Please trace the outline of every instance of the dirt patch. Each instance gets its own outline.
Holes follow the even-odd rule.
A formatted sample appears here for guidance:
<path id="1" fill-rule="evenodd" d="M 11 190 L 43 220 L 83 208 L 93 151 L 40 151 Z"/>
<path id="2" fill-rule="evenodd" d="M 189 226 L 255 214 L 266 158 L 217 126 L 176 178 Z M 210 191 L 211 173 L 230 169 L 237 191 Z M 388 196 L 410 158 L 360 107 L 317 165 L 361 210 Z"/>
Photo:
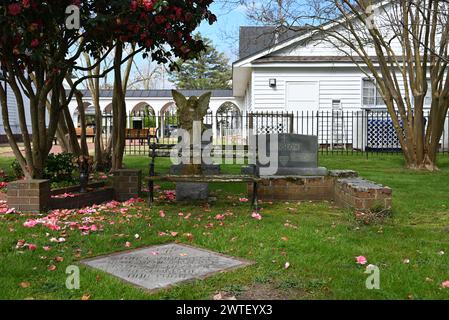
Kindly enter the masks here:
<path id="1" fill-rule="evenodd" d="M 274 284 L 268 283 L 260 284 L 262 283 L 257 283 L 245 288 L 240 292 L 238 293 L 227 292 L 225 291 L 220 291 L 220 294 L 223 298 L 219 300 L 233 300 L 234 296 L 238 300 L 293 300 L 304 299 L 306 292 L 298 288 L 281 289 Z"/>

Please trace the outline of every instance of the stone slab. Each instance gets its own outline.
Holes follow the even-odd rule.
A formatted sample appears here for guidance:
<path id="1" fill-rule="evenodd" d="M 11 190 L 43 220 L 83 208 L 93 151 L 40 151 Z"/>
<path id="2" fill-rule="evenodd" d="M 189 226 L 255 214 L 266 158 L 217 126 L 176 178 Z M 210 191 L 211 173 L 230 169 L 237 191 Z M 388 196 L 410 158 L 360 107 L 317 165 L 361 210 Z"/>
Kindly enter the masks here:
<path id="1" fill-rule="evenodd" d="M 360 178 L 348 178 L 346 179 L 340 179 L 339 178 L 338 183 L 347 185 L 358 190 L 363 191 L 373 190 L 377 190 L 386 189 L 383 185 L 370 181 Z"/>
<path id="2" fill-rule="evenodd" d="M 192 201 L 198 200 L 203 201 L 208 200 L 209 196 L 209 192 L 208 183 L 181 183 L 177 182 L 176 185 L 176 201 Z M 201 166 L 202 174 L 207 175 L 216 175 L 220 174 L 220 165 L 210 165 L 202 164 Z M 170 174 L 175 175 L 182 175 L 185 167 L 184 163 L 179 165 L 172 165 L 170 168 Z"/>
<path id="3" fill-rule="evenodd" d="M 208 183 L 204 183 L 176 182 L 176 201 L 194 201 L 198 200 L 203 201 L 209 199 L 209 192 Z"/>
<path id="4" fill-rule="evenodd" d="M 128 251 L 81 261 L 84 264 L 93 268 L 101 270 L 137 286 L 150 290 L 155 290 L 172 286 L 186 281 L 205 278 L 219 272 L 225 271 L 251 264 L 250 262 L 226 256 L 210 251 L 179 244 L 166 244 Z"/>

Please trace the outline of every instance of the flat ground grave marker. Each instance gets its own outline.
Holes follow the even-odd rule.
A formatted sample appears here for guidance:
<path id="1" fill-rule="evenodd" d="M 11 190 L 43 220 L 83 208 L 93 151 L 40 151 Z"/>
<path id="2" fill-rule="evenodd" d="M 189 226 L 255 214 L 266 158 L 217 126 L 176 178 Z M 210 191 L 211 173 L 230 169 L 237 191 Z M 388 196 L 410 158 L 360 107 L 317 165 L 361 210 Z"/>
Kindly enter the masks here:
<path id="1" fill-rule="evenodd" d="M 249 265 L 251 262 L 226 256 L 210 251 L 189 246 L 177 244 L 166 244 L 144 248 L 83 260 L 82 259 L 81 263 L 108 273 L 137 286 L 150 290 L 154 290 L 168 287 L 186 281 L 197 279 L 202 279 L 220 272 Z"/>

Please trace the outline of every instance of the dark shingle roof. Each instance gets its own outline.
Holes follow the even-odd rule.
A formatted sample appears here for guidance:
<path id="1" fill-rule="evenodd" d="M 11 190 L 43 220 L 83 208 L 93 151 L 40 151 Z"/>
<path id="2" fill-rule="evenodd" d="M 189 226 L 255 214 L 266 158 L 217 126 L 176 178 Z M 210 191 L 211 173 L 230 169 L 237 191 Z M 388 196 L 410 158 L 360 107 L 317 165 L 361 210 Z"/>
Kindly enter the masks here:
<path id="1" fill-rule="evenodd" d="M 274 26 L 241 26 L 239 34 L 239 60 L 252 55 L 253 54 L 268 48 L 274 45 L 287 40 L 307 31 L 307 29 L 303 27 L 298 27 L 294 29 L 280 29 Z"/>
<path id="2" fill-rule="evenodd" d="M 165 98 L 172 97 L 172 93 L 171 90 L 127 90 L 126 97 L 136 97 L 134 98 L 142 97 L 147 98 L 151 97 L 156 98 Z M 177 90 L 187 97 L 194 96 L 200 96 L 208 91 L 212 92 L 212 97 L 232 97 L 233 95 L 232 90 Z M 113 90 L 100 90 L 100 97 L 104 98 L 113 96 Z M 89 90 L 80 90 L 84 97 L 90 97 L 91 95 Z"/>
<path id="3" fill-rule="evenodd" d="M 347 56 L 267 56 L 256 60 L 252 62 L 253 64 L 276 63 L 281 63 L 302 62 L 311 62 L 309 63 L 318 62 L 352 62 L 351 58 Z M 361 58 L 357 56 L 354 56 L 353 59 L 358 62 L 362 62 Z M 371 57 L 371 61 L 377 61 L 377 57 Z"/>

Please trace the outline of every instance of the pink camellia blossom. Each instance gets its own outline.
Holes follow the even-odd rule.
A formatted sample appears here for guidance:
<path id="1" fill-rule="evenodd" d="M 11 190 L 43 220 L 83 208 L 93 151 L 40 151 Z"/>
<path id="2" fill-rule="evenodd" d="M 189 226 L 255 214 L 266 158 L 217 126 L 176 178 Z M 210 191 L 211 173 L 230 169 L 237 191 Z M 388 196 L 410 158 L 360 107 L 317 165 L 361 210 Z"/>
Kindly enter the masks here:
<path id="1" fill-rule="evenodd" d="M 257 212 L 253 212 L 251 216 L 253 218 L 257 220 L 262 220 L 262 216 L 258 213 Z"/>
<path id="2" fill-rule="evenodd" d="M 40 43 L 41 42 L 37 39 L 33 39 L 31 42 L 31 47 L 34 48 L 38 47 Z"/>
<path id="3" fill-rule="evenodd" d="M 159 213 L 160 217 L 163 218 L 165 217 L 165 212 L 162 210 L 160 210 Z"/>
<path id="4" fill-rule="evenodd" d="M 147 11 L 149 11 L 153 10 L 153 2 L 150 0 L 144 0 L 144 6 Z"/>
<path id="5" fill-rule="evenodd" d="M 247 198 L 239 198 L 239 201 L 243 203 L 245 203 L 249 201 Z"/>
<path id="6" fill-rule="evenodd" d="M 449 280 L 447 280 L 441 283 L 442 288 L 449 288 Z"/>
<path id="7" fill-rule="evenodd" d="M 224 220 L 225 218 L 225 216 L 221 214 L 217 214 L 215 217 L 216 220 Z"/>
<path id="8" fill-rule="evenodd" d="M 11 3 L 8 7 L 8 14 L 14 16 L 18 15 L 20 14 L 22 9 L 20 4 L 16 3 L 12 4 Z"/>
<path id="9" fill-rule="evenodd" d="M 38 247 L 34 244 L 28 244 L 28 249 L 32 251 L 36 250 L 37 248 Z"/>
<path id="10" fill-rule="evenodd" d="M 51 249 L 52 248 L 48 246 L 44 246 L 43 249 L 45 251 L 50 251 Z"/>
<path id="11" fill-rule="evenodd" d="M 27 228 L 31 228 L 35 227 L 38 223 L 36 220 L 30 219 L 28 220 L 27 221 L 23 223 L 23 226 Z"/>
<path id="12" fill-rule="evenodd" d="M 125 245 L 125 247 L 131 247 L 132 246 L 131 242 L 126 242 Z"/>
<path id="13" fill-rule="evenodd" d="M 361 265 L 365 265 L 367 262 L 367 261 L 366 257 L 362 256 L 357 256 L 356 259 L 356 263 Z"/>

